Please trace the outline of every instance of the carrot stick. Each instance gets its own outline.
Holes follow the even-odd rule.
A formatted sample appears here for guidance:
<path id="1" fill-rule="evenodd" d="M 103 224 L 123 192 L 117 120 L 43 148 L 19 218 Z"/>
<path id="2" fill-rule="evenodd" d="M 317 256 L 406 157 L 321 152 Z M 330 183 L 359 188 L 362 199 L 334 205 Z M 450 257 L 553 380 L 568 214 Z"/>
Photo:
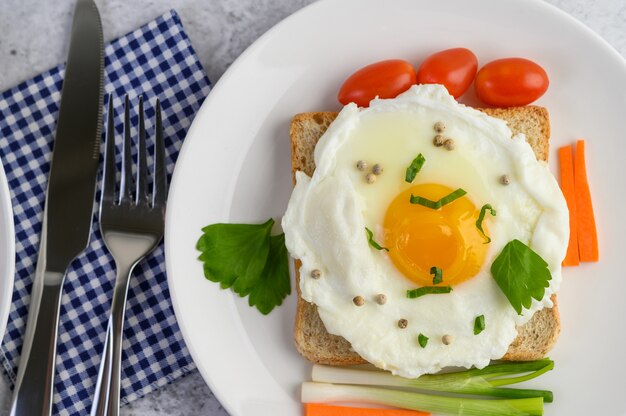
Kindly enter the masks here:
<path id="1" fill-rule="evenodd" d="M 570 227 L 569 242 L 565 258 L 562 264 L 564 266 L 574 266 L 579 265 L 579 255 L 578 240 L 577 221 L 576 194 L 574 180 L 574 160 L 572 147 L 570 145 L 559 148 L 559 154 L 561 188 L 569 210 L 569 223 Z"/>
<path id="2" fill-rule="evenodd" d="M 426 412 L 407 410 L 386 409 L 368 408 L 362 408 L 338 406 L 333 406 L 315 403 L 305 403 L 305 416 L 428 416 L 431 414 Z"/>
<path id="3" fill-rule="evenodd" d="M 596 227 L 586 170 L 585 149 L 585 144 L 584 140 L 578 140 L 576 144 L 576 148 L 574 172 L 574 180 L 576 199 L 576 207 L 579 253 L 580 261 L 598 261 L 599 257 L 598 250 L 598 244 Z"/>

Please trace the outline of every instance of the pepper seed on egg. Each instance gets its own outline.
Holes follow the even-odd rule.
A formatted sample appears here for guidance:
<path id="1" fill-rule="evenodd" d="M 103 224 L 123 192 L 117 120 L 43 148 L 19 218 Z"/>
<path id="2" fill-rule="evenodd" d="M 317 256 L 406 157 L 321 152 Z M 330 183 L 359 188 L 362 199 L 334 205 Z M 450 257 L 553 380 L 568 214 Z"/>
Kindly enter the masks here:
<path id="1" fill-rule="evenodd" d="M 511 181 L 511 177 L 510 176 L 505 174 L 500 177 L 500 183 L 503 185 L 509 185 Z"/>
<path id="2" fill-rule="evenodd" d="M 319 279 L 321 275 L 321 271 L 318 269 L 313 269 L 310 274 L 311 278 L 315 279 Z"/>
<path id="3" fill-rule="evenodd" d="M 378 164 L 375 164 L 372 169 L 372 173 L 376 174 L 374 175 L 378 175 L 382 174 L 384 169 L 383 169 L 382 165 Z"/>
<path id="4" fill-rule="evenodd" d="M 442 135 L 439 134 L 435 136 L 433 140 L 433 144 L 437 147 L 439 147 L 443 146 L 446 140 L 446 138 Z"/>
<path id="5" fill-rule="evenodd" d="M 443 145 L 446 149 L 446 150 L 450 151 L 455 149 L 456 145 L 455 146 L 455 141 L 452 139 L 446 139 Z"/>
<path id="6" fill-rule="evenodd" d="M 368 173 L 365 177 L 366 182 L 370 184 L 376 182 L 376 175 L 372 173 Z"/>
<path id="7" fill-rule="evenodd" d="M 397 324 L 399 328 L 403 329 L 407 327 L 408 326 L 408 322 L 407 320 L 403 318 L 404 319 L 400 319 Z"/>
<path id="8" fill-rule="evenodd" d="M 379 294 L 375 296 L 375 300 L 377 304 L 382 305 L 386 303 L 387 299 L 386 295 L 384 294 Z"/>
<path id="9" fill-rule="evenodd" d="M 439 133 L 441 133 L 445 131 L 446 127 L 444 123 L 439 121 L 434 124 L 434 130 Z"/>
<path id="10" fill-rule="evenodd" d="M 452 336 L 447 334 L 442 337 L 442 343 L 445 345 L 450 345 L 452 342 Z"/>
<path id="11" fill-rule="evenodd" d="M 364 305 L 365 301 L 363 297 L 361 296 L 356 296 L 353 298 L 353 302 L 356 306 L 360 306 Z"/>
<path id="12" fill-rule="evenodd" d="M 363 160 L 359 160 L 356 165 L 357 169 L 361 171 L 365 171 L 368 167 L 368 163 Z"/>

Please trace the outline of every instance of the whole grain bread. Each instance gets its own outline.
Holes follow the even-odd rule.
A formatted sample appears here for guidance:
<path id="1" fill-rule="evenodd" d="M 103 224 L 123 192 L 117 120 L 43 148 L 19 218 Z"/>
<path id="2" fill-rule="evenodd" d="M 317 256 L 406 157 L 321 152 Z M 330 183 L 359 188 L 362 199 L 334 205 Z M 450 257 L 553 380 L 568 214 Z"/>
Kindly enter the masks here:
<path id="1" fill-rule="evenodd" d="M 340 336 L 329 334 L 317 312 L 316 306 L 302 299 L 300 295 L 299 282 L 300 261 L 296 260 L 296 285 L 298 293 L 298 299 L 295 323 L 295 344 L 300 354 L 313 363 L 332 365 L 344 365 L 362 364 L 366 361 L 352 350 L 349 342 Z M 557 303 L 556 295 L 552 295 L 554 307 L 544 309 L 536 313 L 528 323 L 517 328 L 518 334 L 503 357 L 504 360 L 517 361 L 535 360 L 544 357 L 556 341 L 560 332 L 560 320 Z M 301 171 L 311 176 L 315 169 L 313 154 L 317 142 L 338 114 L 334 112 L 312 112 L 295 115 L 292 121 L 290 130 L 292 163 L 292 172 L 295 180 L 295 171 Z M 550 129 L 548 112 L 545 108 L 537 106 L 524 106 L 526 107 L 482 109 L 487 114 L 505 120 L 514 134 L 524 133 L 538 160 L 548 161 Z"/>

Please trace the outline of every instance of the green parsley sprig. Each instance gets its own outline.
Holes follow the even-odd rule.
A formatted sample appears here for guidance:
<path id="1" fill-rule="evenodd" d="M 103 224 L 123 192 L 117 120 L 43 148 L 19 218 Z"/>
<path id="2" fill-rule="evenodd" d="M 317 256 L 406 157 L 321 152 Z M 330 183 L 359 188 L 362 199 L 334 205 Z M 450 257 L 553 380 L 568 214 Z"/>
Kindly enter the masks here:
<path id="1" fill-rule="evenodd" d="M 546 288 L 550 285 L 551 274 L 548 268 L 548 263 L 530 248 L 519 240 L 515 239 L 509 242 L 493 262 L 491 268 L 491 272 L 498 285 L 518 314 L 522 315 L 522 308 L 530 308 L 533 298 L 539 301 L 544 297 Z"/>
<path id="2" fill-rule="evenodd" d="M 199 258 L 203 263 L 204 274 L 207 279 L 213 282 L 220 283 L 222 289 L 230 288 L 241 297 L 248 296 L 248 302 L 250 306 L 255 306 L 262 314 L 267 314 L 281 304 L 283 300 L 291 291 L 287 251 L 284 241 L 284 234 L 270 236 L 274 220 L 270 219 L 262 224 L 213 224 L 203 228 L 203 233 L 197 243 L 196 247 L 201 253 Z"/>

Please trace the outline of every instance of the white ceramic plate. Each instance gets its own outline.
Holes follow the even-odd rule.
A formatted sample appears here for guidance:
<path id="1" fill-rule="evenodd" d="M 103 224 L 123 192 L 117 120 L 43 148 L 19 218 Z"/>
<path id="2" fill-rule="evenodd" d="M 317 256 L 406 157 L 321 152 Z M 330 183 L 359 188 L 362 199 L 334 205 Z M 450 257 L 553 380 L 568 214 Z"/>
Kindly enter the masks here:
<path id="1" fill-rule="evenodd" d="M 624 120 L 626 116 L 626 65 L 624 59 L 589 29 L 557 9 L 537 0 L 448 0 L 439 2 L 420 0 L 322 0 L 289 17 L 258 40 L 227 71 L 206 100 L 188 134 L 174 174 L 167 215 L 166 246 L 168 276 L 176 313 L 188 346 L 201 373 L 231 415 L 300 415 L 299 384 L 309 378 L 309 364 L 297 354 L 292 340 L 295 294 L 269 316 L 262 316 L 246 302 L 205 279 L 194 247 L 203 226 L 218 222 L 258 222 L 283 216 L 291 189 L 288 125 L 294 113 L 318 110 L 337 110 L 336 92 L 347 75 L 365 64 L 388 58 L 403 58 L 417 64 L 431 52 L 460 45 L 472 49 L 483 64 L 493 59 L 512 56 L 528 57 L 544 65 L 552 81 L 549 91 L 538 103 L 550 109 L 552 126 L 552 165 L 554 170 L 555 149 L 582 136 L 588 140 L 588 167 L 600 238 L 601 263 L 566 269 L 560 299 L 562 322 L 562 337 L 551 354 L 557 368 L 534 383 L 555 392 L 555 403 L 546 406 L 547 415 L 626 415 L 626 403 L 623 392 L 626 361 L 622 359 L 626 336 L 625 220 L 626 190 Z"/>
<path id="2" fill-rule="evenodd" d="M 0 339 L 5 331 L 11 304 L 14 280 L 15 268 L 15 239 L 13 215 L 11 202 L 11 198 L 5 173 L 1 163 L 0 164 Z"/>

